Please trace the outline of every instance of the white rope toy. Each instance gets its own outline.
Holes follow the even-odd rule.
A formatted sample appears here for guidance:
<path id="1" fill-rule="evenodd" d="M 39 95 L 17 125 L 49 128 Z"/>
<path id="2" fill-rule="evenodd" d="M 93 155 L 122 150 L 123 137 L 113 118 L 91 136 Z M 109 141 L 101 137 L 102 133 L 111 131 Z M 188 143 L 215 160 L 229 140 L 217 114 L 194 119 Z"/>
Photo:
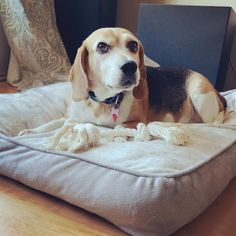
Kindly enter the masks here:
<path id="1" fill-rule="evenodd" d="M 137 129 L 125 128 L 119 125 L 112 129 L 101 127 L 91 124 L 79 124 L 71 120 L 67 120 L 64 124 L 56 133 L 51 139 L 48 148 L 50 149 L 73 152 L 86 149 L 90 147 L 94 147 L 103 140 L 103 142 L 123 142 L 128 140 L 143 141 L 147 141 L 157 139 L 161 139 L 168 143 L 175 145 L 184 145 L 188 142 L 189 138 L 187 133 L 183 126 L 184 125 L 170 123 L 156 122 L 152 122 L 147 125 L 143 123 L 139 123 L 137 126 Z"/>

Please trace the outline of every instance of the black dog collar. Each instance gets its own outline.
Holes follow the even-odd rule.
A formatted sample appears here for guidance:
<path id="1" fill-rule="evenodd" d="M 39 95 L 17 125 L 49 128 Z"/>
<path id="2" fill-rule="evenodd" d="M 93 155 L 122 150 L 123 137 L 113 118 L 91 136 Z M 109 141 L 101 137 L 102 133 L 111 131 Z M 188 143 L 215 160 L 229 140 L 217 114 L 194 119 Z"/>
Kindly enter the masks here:
<path id="1" fill-rule="evenodd" d="M 122 92 L 117 94 L 113 97 L 106 98 L 104 101 L 99 101 L 96 96 L 94 92 L 93 91 L 89 91 L 88 93 L 90 98 L 94 101 L 101 103 L 109 104 L 112 105 L 113 108 L 117 109 L 119 108 L 121 103 L 123 99 L 124 93 Z"/>

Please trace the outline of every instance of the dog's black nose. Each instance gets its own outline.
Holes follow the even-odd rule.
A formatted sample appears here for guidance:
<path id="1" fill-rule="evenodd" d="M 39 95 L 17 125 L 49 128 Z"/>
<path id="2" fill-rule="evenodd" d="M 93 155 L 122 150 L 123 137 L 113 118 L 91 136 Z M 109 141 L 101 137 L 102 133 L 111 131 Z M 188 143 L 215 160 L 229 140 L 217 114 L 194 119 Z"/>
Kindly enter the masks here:
<path id="1" fill-rule="evenodd" d="M 126 76 L 131 76 L 136 72 L 137 68 L 137 64 L 133 61 L 130 61 L 126 63 L 121 67 L 121 69 Z"/>

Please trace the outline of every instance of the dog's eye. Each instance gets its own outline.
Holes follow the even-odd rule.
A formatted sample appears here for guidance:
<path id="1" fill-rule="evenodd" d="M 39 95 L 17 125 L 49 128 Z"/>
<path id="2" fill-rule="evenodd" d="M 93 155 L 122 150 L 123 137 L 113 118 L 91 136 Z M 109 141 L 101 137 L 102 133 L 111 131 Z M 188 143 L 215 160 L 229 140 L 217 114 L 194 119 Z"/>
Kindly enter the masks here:
<path id="1" fill-rule="evenodd" d="M 97 51 L 102 54 L 109 52 L 111 48 L 110 47 L 109 45 L 103 42 L 100 42 L 97 46 Z"/>
<path id="2" fill-rule="evenodd" d="M 138 50 L 138 43 L 135 41 L 131 41 L 129 42 L 128 42 L 127 46 L 130 51 L 134 53 L 136 53 Z"/>

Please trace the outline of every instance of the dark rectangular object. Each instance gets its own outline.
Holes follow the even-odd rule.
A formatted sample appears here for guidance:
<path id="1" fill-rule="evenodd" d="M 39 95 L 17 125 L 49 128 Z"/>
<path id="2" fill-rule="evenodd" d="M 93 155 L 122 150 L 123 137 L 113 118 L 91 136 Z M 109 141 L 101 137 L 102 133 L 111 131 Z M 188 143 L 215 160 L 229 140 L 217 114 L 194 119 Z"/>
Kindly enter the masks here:
<path id="1" fill-rule="evenodd" d="M 232 51 L 232 46 L 236 24 L 236 16 L 234 11 L 229 7 L 184 6 L 176 5 L 141 4 L 140 8 L 139 25 L 138 35 L 144 46 L 146 54 L 163 66 L 168 66 L 189 68 L 199 72 L 205 75 L 219 91 L 236 87 L 236 79 L 235 74 L 228 79 L 228 69 L 233 70 L 234 62 L 230 61 L 230 55 Z"/>
<path id="2" fill-rule="evenodd" d="M 54 0 L 57 24 L 60 33 L 71 63 L 73 63 L 77 50 L 80 46 L 83 40 L 91 33 L 97 29 L 103 27 L 111 27 L 115 26 L 116 8 L 116 0 L 67 0 Z"/>

